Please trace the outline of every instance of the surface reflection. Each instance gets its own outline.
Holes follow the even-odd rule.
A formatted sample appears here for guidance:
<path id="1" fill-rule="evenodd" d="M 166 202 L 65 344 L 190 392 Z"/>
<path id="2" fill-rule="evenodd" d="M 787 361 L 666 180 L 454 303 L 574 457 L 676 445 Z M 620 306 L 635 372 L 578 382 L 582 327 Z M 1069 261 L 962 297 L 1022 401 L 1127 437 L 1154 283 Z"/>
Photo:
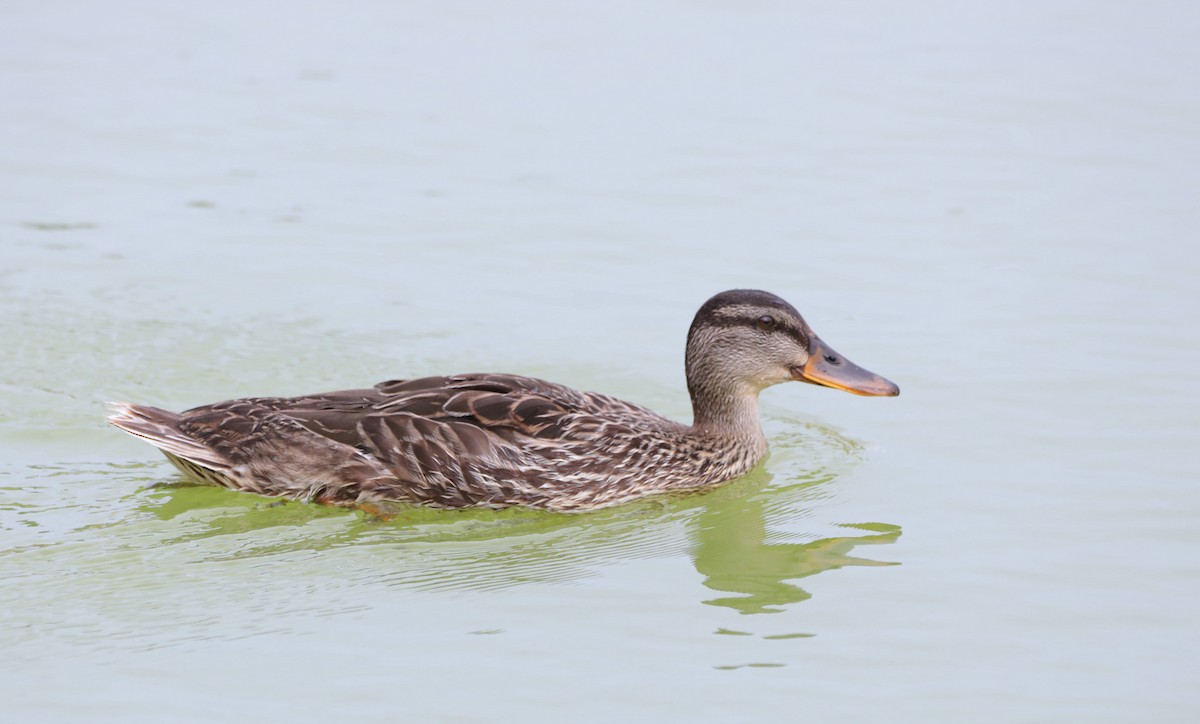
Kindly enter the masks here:
<path id="1" fill-rule="evenodd" d="M 767 543 L 766 496 L 752 495 L 723 506 L 708 507 L 699 515 L 693 559 L 697 571 L 705 576 L 704 585 L 716 591 L 742 595 L 705 600 L 707 604 L 732 608 L 744 614 L 781 612 L 785 605 L 804 601 L 811 597 L 806 590 L 787 582 L 847 566 L 884 566 L 897 564 L 849 556 L 849 552 L 857 546 L 895 543 L 902 531 L 898 526 L 880 523 L 842 524 L 848 530 L 869 531 L 872 535 L 852 535 L 822 538 L 804 543 Z M 802 490 L 815 484 L 806 483 L 795 487 Z"/>
<path id="2" fill-rule="evenodd" d="M 706 494 L 652 500 L 593 513 L 566 515 L 521 509 L 444 511 L 407 506 L 389 507 L 385 518 L 365 512 L 268 499 L 207 487 L 161 484 L 143 498 L 142 508 L 163 523 L 160 543 L 190 547 L 207 540 L 205 560 L 241 560 L 339 549 L 350 558 L 382 545 L 395 562 L 383 573 L 375 565 L 347 568 L 352 577 L 356 568 L 366 577 L 416 589 L 492 589 L 538 582 L 573 580 L 589 577 L 604 565 L 635 559 L 688 554 L 707 589 L 735 595 L 701 599 L 703 603 L 731 608 L 744 614 L 774 613 L 811 596 L 791 581 L 847 566 L 887 566 L 896 564 L 849 555 L 856 546 L 894 543 L 902 533 L 900 527 L 884 523 L 835 524 L 847 533 L 792 542 L 768 533 L 768 524 L 803 517 L 837 477 L 829 473 L 812 474 L 788 485 L 773 484 L 772 475 L 761 469 Z M 236 544 L 212 544 L 234 536 Z"/>
<path id="3" fill-rule="evenodd" d="M 617 577 L 633 589 L 631 606 L 643 596 L 665 596 L 701 611 L 713 606 L 746 614 L 779 611 L 810 597 L 794 580 L 847 565 L 889 565 L 849 555 L 855 546 L 893 542 L 901 533 L 896 526 L 881 524 L 841 526 L 819 517 L 854 453 L 831 431 L 814 425 L 804 435 L 783 443 L 768 467 L 703 494 L 659 498 L 592 513 L 568 515 L 520 509 L 451 511 L 399 506 L 388 520 L 359 511 L 277 500 L 211 487 L 179 484 L 165 463 L 81 463 L 0 470 L 0 533 L 0 578 L 21 582 L 15 596 L 56 602 L 29 614 L 37 620 L 14 636 L 46 635 L 101 648 L 175 646 L 188 641 L 237 638 L 277 630 L 311 630 L 314 621 L 339 618 L 414 594 L 449 591 L 477 594 L 516 588 L 539 601 L 555 601 L 556 591 L 536 586 Z M 664 587 L 660 574 L 695 567 L 694 583 Z M 54 624 L 64 620 L 91 622 L 69 629 Z M 815 473 L 797 468 L 824 460 Z M 728 626 L 716 632 L 749 635 Z M 770 632 L 776 638 L 802 634 Z"/>

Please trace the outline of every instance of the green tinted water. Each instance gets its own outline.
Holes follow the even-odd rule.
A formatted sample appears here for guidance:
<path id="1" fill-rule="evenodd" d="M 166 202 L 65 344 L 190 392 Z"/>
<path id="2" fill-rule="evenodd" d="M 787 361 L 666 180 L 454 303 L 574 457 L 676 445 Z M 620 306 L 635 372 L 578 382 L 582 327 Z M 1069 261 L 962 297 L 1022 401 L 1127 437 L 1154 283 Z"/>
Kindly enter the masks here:
<path id="1" fill-rule="evenodd" d="M 728 4 L 569 8 L 554 4 L 310 7 L 263 3 L 231 9 L 78 4 L 10 8 L 0 49 L 0 185 L 0 395 L 0 693 L 6 718 L 46 721 L 498 721 L 865 721 L 1193 721 L 1200 710 L 1191 672 L 1197 667 L 1196 394 L 1200 148 L 1196 11 L 1177 3 L 1131 9 L 1060 0 L 1034 8 L 940 4 L 815 7 Z M 757 472 L 706 495 L 663 499 L 585 515 L 402 509 L 393 519 L 184 485 L 154 450 L 103 425 L 103 402 L 122 398 L 176 409 L 245 394 L 295 394 L 454 371 L 514 371 L 614 394 L 686 420 L 682 341 L 694 309 L 716 290 L 764 287 L 792 301 L 836 350 L 901 384 L 901 398 L 874 401 L 798 384 L 767 390 L 762 403 L 773 455 Z"/>

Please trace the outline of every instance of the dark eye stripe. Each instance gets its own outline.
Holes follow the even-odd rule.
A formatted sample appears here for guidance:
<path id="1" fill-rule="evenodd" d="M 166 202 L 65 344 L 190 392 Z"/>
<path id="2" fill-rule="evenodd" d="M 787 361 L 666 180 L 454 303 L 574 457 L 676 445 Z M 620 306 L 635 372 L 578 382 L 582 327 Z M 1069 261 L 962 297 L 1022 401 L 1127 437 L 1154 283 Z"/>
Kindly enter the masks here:
<path id="1" fill-rule="evenodd" d="M 785 325 L 779 325 L 772 331 L 785 334 L 790 337 L 806 349 L 809 343 L 807 336 L 801 331 Z"/>
<path id="2" fill-rule="evenodd" d="M 759 317 L 749 318 L 740 316 L 736 317 L 711 317 L 702 322 L 702 326 L 713 328 L 746 327 L 758 330 L 787 335 L 802 346 L 807 347 L 809 343 L 807 336 L 803 331 L 794 327 L 772 315 L 763 315 Z M 768 329 L 764 330 L 761 325 L 762 319 L 768 317 L 772 318 L 775 323 Z"/>

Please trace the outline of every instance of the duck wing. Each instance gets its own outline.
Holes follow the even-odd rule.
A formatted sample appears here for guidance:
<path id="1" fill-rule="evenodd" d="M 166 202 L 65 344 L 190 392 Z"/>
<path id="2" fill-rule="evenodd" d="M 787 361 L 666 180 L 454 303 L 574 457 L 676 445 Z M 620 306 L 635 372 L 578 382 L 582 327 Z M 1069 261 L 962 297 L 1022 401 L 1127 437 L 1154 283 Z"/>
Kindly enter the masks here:
<path id="1" fill-rule="evenodd" d="M 501 374 L 463 374 L 381 382 L 373 388 L 332 392 L 293 398 L 260 398 L 254 401 L 291 416 L 315 432 L 349 445 L 361 443 L 362 424 L 366 419 L 393 416 L 412 416 L 440 422 L 460 422 L 484 429 L 508 441 L 529 438 L 566 441 L 593 434 L 597 425 L 613 424 L 640 429 L 675 430 L 681 426 L 645 408 L 603 394 L 582 392 L 566 386 L 524 376 Z"/>
<path id="2" fill-rule="evenodd" d="M 253 473 L 255 484 L 239 486 L 267 493 L 319 498 L 331 502 L 351 503 L 371 499 L 405 500 L 445 507 L 524 505 L 552 507 L 552 498 L 574 475 L 596 466 L 594 452 L 615 439 L 637 437 L 640 430 L 678 426 L 648 410 L 608 397 L 532 378 L 511 375 L 477 374 L 388 381 L 367 389 L 338 391 L 291 398 L 254 398 L 233 400 L 187 411 L 180 416 L 179 431 L 211 448 L 220 448 L 223 457 Z M 329 478 L 330 456 L 338 457 L 341 470 L 355 473 L 340 480 Z"/>

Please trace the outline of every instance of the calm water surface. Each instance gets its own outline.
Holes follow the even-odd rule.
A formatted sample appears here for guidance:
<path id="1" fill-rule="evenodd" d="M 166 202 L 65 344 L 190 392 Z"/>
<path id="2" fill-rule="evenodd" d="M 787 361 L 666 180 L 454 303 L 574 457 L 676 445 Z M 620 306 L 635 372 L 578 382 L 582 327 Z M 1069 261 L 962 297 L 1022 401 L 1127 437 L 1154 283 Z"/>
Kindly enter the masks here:
<path id="1" fill-rule="evenodd" d="M 131 2 L 24 4 L 6 9 L 0 56 L 0 331 L 5 359 L 0 369 L 0 690 L 7 718 L 46 721 L 613 721 L 695 721 L 1194 722 L 1198 716 L 1197 396 L 1200 229 L 1200 14 L 1189 3 L 1101 4 L 1058 0 L 1033 6 L 654 2 L 624 7 L 518 4 L 172 7 Z M 442 372 L 492 370 L 536 375 L 634 400 L 685 420 L 690 413 L 682 372 L 683 338 L 695 308 L 716 290 L 761 287 L 790 299 L 836 350 L 901 384 L 901 398 L 877 401 L 794 384 L 764 393 L 764 425 L 774 450 L 761 469 L 707 495 L 651 501 L 586 515 L 408 510 L 386 523 L 361 514 L 183 485 L 155 451 L 103 425 L 103 401 L 123 398 L 177 409 L 244 394 L 295 394 Z"/>

